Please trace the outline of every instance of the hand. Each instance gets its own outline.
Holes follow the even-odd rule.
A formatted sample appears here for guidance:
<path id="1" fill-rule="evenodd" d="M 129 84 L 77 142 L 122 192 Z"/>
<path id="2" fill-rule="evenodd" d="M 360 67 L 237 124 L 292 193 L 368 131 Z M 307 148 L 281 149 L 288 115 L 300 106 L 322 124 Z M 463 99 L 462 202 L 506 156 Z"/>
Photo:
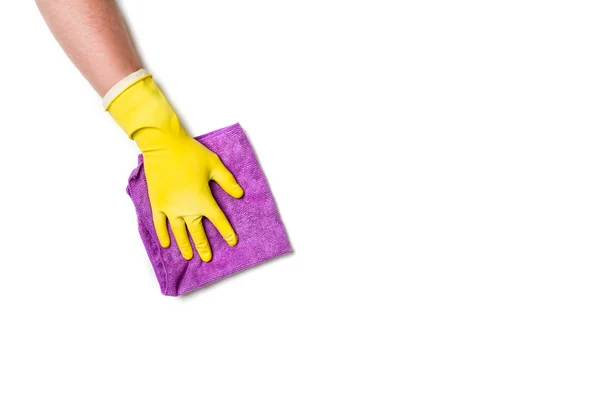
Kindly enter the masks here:
<path id="1" fill-rule="evenodd" d="M 182 128 L 176 115 L 149 75 L 126 89 L 113 100 L 107 109 L 115 119 L 133 139 L 142 151 L 154 224 L 160 244 L 165 248 L 170 246 L 170 239 L 167 227 L 168 220 L 181 253 L 185 259 L 190 260 L 193 256 L 193 251 L 189 241 L 187 231 L 191 234 L 195 246 L 203 261 L 210 261 L 212 254 L 202 223 L 202 218 L 206 217 L 210 220 L 230 246 L 236 245 L 237 237 L 232 227 L 213 197 L 209 185 L 209 180 L 214 180 L 230 195 L 236 198 L 243 197 L 243 190 L 232 175 L 223 164 L 217 155 L 195 140 Z"/>

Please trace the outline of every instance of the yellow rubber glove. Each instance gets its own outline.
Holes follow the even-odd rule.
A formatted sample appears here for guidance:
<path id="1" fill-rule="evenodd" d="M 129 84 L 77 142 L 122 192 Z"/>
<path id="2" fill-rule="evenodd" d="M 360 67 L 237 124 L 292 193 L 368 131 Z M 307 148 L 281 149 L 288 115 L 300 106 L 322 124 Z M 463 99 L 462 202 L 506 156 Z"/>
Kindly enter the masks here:
<path id="1" fill-rule="evenodd" d="M 209 180 L 215 180 L 227 193 L 235 198 L 243 197 L 243 191 L 232 174 L 223 164 L 217 155 L 192 138 L 182 127 L 177 116 L 149 74 L 141 70 L 116 85 L 105 97 L 105 106 L 115 120 L 136 143 L 142 152 L 154 224 L 161 246 L 165 248 L 170 246 L 170 239 L 167 227 L 168 220 L 181 253 L 186 260 L 192 259 L 193 253 L 188 237 L 187 230 L 191 235 L 195 246 L 203 261 L 210 261 L 212 254 L 202 223 L 202 218 L 207 216 L 230 246 L 236 245 L 238 239 L 232 227 L 213 197 L 209 185 Z"/>

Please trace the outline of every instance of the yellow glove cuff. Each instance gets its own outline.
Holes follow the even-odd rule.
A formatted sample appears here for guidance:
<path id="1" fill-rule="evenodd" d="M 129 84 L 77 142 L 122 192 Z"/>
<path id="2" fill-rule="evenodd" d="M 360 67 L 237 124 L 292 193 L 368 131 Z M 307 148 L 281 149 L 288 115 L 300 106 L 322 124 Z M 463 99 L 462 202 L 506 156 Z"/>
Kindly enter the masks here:
<path id="1" fill-rule="evenodd" d="M 113 86 L 105 95 L 102 100 L 105 111 L 108 109 L 112 102 L 114 100 L 124 91 L 138 81 L 148 76 L 152 76 L 145 69 L 141 69 L 134 72 L 122 79 Z"/>
<path id="2" fill-rule="evenodd" d="M 179 133 L 181 129 L 178 118 L 162 92 L 155 83 L 151 75 L 146 73 L 145 70 L 140 70 L 128 76 L 115 85 L 104 98 L 106 109 L 131 139 L 137 131 L 147 128 L 153 128 L 162 132 L 174 132 Z"/>

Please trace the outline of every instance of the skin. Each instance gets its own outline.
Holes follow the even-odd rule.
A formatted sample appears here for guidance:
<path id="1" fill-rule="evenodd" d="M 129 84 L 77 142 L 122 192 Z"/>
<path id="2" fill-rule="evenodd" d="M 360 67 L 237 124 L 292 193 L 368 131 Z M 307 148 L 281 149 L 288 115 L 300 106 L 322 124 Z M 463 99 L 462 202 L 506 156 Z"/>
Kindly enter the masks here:
<path id="1" fill-rule="evenodd" d="M 126 76 L 142 67 L 142 63 L 135 49 L 123 18 L 114 0 L 35 0 L 44 19 L 58 42 L 71 60 L 100 96 L 104 96 L 112 86 Z"/>

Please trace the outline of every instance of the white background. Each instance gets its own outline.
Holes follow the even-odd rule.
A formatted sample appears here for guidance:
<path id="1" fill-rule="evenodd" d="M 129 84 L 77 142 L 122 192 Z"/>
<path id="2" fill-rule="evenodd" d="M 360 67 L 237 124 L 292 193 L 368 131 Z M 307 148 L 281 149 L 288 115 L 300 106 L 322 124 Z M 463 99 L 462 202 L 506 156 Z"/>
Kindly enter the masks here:
<path id="1" fill-rule="evenodd" d="M 54 41 L 32 1 L 4 1 L 0 6 L 0 139 L 0 283 L 0 398 L 7 399 L 462 399 L 598 399 L 600 395 L 600 135 L 600 7 L 597 1 L 251 1 L 128 1 L 122 6 L 147 68 L 153 73 L 193 135 L 239 122 L 246 129 L 269 180 L 293 245 L 294 253 L 181 298 L 162 297 L 138 234 L 134 209 L 124 189 L 138 151 L 103 110 L 99 99 Z"/>

